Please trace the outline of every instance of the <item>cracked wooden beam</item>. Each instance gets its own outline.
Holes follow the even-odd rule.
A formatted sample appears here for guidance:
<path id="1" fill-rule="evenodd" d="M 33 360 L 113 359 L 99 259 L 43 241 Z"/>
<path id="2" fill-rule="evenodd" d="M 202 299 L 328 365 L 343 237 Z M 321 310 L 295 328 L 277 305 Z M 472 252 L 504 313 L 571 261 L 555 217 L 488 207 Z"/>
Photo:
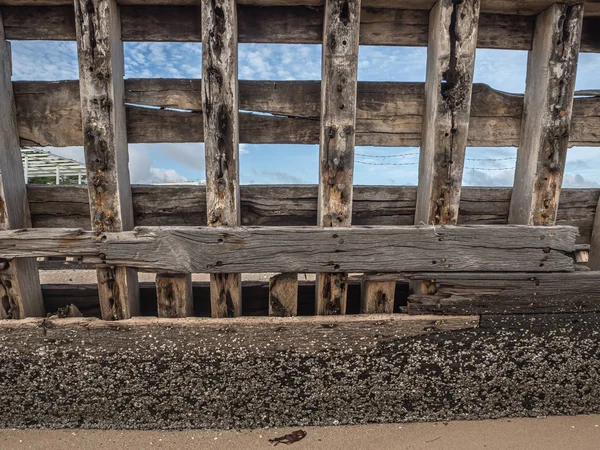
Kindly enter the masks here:
<path id="1" fill-rule="evenodd" d="M 3 19 L 0 13 L 0 230 L 32 227 L 20 149 L 16 110 L 11 77 L 12 67 L 10 43 L 5 40 Z M 26 317 L 39 317 L 44 315 L 44 307 L 37 266 L 35 258 L 24 258 L 0 262 L 0 319 L 22 319 Z"/>
<path id="2" fill-rule="evenodd" d="M 583 4 L 568 5 L 562 4 L 555 4 L 537 16 L 532 50 L 529 54 L 525 97 L 515 175 L 515 179 L 509 214 L 509 223 L 535 225 L 553 225 L 556 221 L 557 212 L 569 138 L 573 100 L 584 8 Z"/>
<path id="3" fill-rule="evenodd" d="M 201 9 L 203 46 L 202 47 L 202 104 L 206 166 L 206 184 L 207 218 L 208 226 L 233 227 L 241 225 L 239 183 L 239 136 L 237 58 L 237 13 L 235 0 L 203 0 Z M 241 275 L 232 273 L 211 274 L 211 313 L 213 317 L 229 317 L 240 316 L 242 312 L 241 285 Z"/>
<path id="4" fill-rule="evenodd" d="M 115 0 L 74 0 L 79 69 L 81 112 L 92 229 L 99 232 L 115 232 L 132 230 L 134 223 L 128 164 L 128 149 L 124 99 L 124 61 L 121 37 L 119 9 Z M 121 266 L 106 266 L 97 268 L 100 301 L 103 320 L 127 319 L 139 313 L 139 296 L 137 274 L 134 269 Z"/>
<path id="5" fill-rule="evenodd" d="M 352 213 L 353 171 L 356 122 L 358 51 L 361 0 L 326 0 L 325 5 L 322 54 L 321 110 L 320 137 L 320 163 L 318 205 L 318 226 L 323 227 L 347 227 L 351 225 Z M 347 291 L 347 273 L 318 273 L 316 285 L 316 315 L 345 314 Z"/>

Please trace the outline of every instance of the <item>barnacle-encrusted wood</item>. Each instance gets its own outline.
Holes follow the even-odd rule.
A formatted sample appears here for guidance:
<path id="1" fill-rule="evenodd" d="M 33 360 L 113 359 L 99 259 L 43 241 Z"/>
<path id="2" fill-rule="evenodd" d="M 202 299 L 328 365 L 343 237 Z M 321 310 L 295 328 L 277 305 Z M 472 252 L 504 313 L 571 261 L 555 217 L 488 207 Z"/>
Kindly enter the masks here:
<path id="1" fill-rule="evenodd" d="M 555 4 L 539 15 L 536 21 L 535 31 L 532 50 L 529 55 L 525 97 L 513 192 L 509 216 L 509 223 L 537 225 L 553 225 L 556 220 L 569 136 L 580 40 L 583 17 L 583 4 L 570 5 Z"/>
<path id="2" fill-rule="evenodd" d="M 124 67 L 123 46 L 120 36 L 120 19 L 116 0 L 76 0 L 74 4 L 79 66 L 81 113 L 92 225 L 93 230 L 104 232 L 124 231 L 133 228 L 133 213 L 129 175 L 124 92 Z M 125 319 L 137 314 L 139 307 L 137 275 L 132 268 L 110 266 L 97 268 L 102 314 L 106 320 Z"/>
<path id="3" fill-rule="evenodd" d="M 479 8 L 479 0 L 439 0 L 430 13 L 429 39 L 422 134 L 419 163 L 419 181 L 415 219 L 415 223 L 436 224 L 456 224 L 458 215 L 463 171 L 469 124 L 473 73 L 478 30 Z"/>
<path id="4" fill-rule="evenodd" d="M 354 159 L 358 57 L 360 14 L 360 0 L 327 0 L 325 4 L 322 56 L 321 104 L 318 225 L 322 227 L 350 227 L 352 216 L 353 171 Z M 316 309 L 317 314 L 345 314 L 347 289 L 346 273 L 336 274 L 317 274 Z"/>
<path id="5" fill-rule="evenodd" d="M 233 227 L 241 225 L 239 185 L 238 93 L 237 72 L 237 13 L 235 0 L 202 0 L 202 31 L 203 35 L 202 84 L 202 107 L 204 123 L 204 141 L 205 145 L 207 217 L 209 226 L 228 226 Z M 211 309 L 213 317 L 229 317 L 241 315 L 241 275 L 222 273 L 211 275 Z"/>
<path id="6" fill-rule="evenodd" d="M 2 14 L 0 14 L 0 230 L 32 227 L 20 151 L 16 112 L 11 79 L 11 56 L 10 43 L 5 40 Z M 34 258 L 25 258 L 9 261 L 0 261 L 0 319 L 18 319 L 43 316 L 44 308 L 36 262 Z"/>

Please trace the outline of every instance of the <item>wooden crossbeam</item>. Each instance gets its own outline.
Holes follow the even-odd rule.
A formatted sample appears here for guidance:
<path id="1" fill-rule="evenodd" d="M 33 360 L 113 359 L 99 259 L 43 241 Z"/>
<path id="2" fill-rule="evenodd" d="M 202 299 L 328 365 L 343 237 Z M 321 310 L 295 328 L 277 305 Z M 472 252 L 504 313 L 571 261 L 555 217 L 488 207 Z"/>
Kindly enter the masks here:
<path id="1" fill-rule="evenodd" d="M 75 14 L 80 82 L 81 115 L 87 173 L 92 229 L 101 232 L 115 232 L 129 230 L 133 227 L 133 212 L 128 165 L 128 150 L 124 99 L 124 68 L 123 45 L 120 36 L 120 23 L 118 7 L 115 0 L 75 0 Z M 139 312 L 139 297 L 137 275 L 133 269 L 121 266 L 106 266 L 97 269 L 102 317 L 107 320 L 128 319 Z"/>
<path id="2" fill-rule="evenodd" d="M 536 225 L 551 225 L 556 222 L 557 212 L 569 138 L 575 81 L 583 16 L 583 4 L 571 5 L 555 4 L 542 13 L 537 17 L 532 50 L 529 55 L 525 99 L 515 174 L 515 179 L 509 214 L 509 223 Z"/>
<path id="3" fill-rule="evenodd" d="M 0 229 L 12 229 L 26 227 L 31 227 L 31 220 L 20 150 L 16 111 L 11 79 L 12 66 L 10 44 L 5 39 L 2 16 L 0 13 Z M 0 319 L 22 319 L 26 317 L 39 317 L 44 315 L 44 309 L 36 259 L 26 258 L 0 262 Z"/>
<path id="4" fill-rule="evenodd" d="M 353 172 L 356 125 L 356 102 L 360 14 L 361 0 L 326 0 L 325 5 L 322 57 L 320 144 L 320 155 L 318 225 L 322 227 L 332 227 L 336 228 L 350 226 L 352 217 Z M 347 289 L 347 273 L 321 273 L 317 274 L 316 293 L 316 313 L 322 315 L 345 314 Z"/>
<path id="5" fill-rule="evenodd" d="M 203 43 L 202 74 L 204 134 L 206 161 L 206 193 L 208 226 L 237 226 L 241 224 L 239 186 L 238 88 L 237 75 L 237 19 L 236 2 L 232 0 L 202 0 L 202 25 Z M 211 275 L 211 312 L 213 317 L 227 317 L 240 316 L 242 311 L 241 298 L 241 274 L 220 273 Z"/>
<path id="6" fill-rule="evenodd" d="M 319 143 L 320 81 L 259 81 L 241 80 L 239 84 L 239 105 L 241 110 L 267 114 L 240 113 L 240 141 L 250 143 Z M 169 79 L 125 79 L 127 111 L 128 142 L 199 142 L 204 139 L 203 134 L 201 80 Z M 424 103 L 424 83 L 359 82 L 357 96 L 356 145 L 403 146 L 419 146 L 421 140 Z M 57 82 L 15 82 L 14 87 L 22 146 L 59 146 L 82 145 L 79 89 L 77 81 Z M 484 84 L 474 84 L 473 89 L 468 141 L 468 146 L 518 146 L 524 96 L 497 91 Z M 598 146 L 597 130 L 600 126 L 600 97 L 575 98 L 568 146 Z M 187 110 L 191 112 L 168 110 L 158 108 L 173 108 Z M 144 106 L 158 107 L 153 109 Z"/>
<path id="7" fill-rule="evenodd" d="M 0 254 L 5 258 L 54 256 L 84 256 L 87 261 L 100 264 L 130 266 L 158 272 L 198 273 L 291 272 L 302 273 L 319 272 L 328 273 L 363 272 L 463 272 L 468 271 L 545 272 L 574 270 L 572 254 L 575 250 L 576 228 L 556 226 L 544 227 L 522 226 L 468 226 L 430 227 L 363 227 L 359 226 L 330 228 L 313 227 L 140 227 L 128 232 L 112 233 L 85 232 L 79 229 L 30 229 L 0 231 Z"/>

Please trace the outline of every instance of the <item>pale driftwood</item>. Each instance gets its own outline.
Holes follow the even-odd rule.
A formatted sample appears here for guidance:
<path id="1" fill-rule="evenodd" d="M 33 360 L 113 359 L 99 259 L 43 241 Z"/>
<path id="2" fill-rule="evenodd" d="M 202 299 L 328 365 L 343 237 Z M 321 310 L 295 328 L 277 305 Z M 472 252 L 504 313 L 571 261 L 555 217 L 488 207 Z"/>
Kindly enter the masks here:
<path id="1" fill-rule="evenodd" d="M 240 86 L 240 110 L 273 114 L 277 117 L 244 113 L 240 113 L 240 138 L 242 142 L 257 143 L 319 143 L 320 83 L 313 81 L 241 81 Z M 141 79 L 126 80 L 125 102 L 133 104 L 192 110 L 188 112 L 144 108 L 131 105 L 127 107 L 129 142 L 191 142 L 203 140 L 201 80 Z M 358 86 L 356 136 L 356 145 L 418 146 L 421 139 L 421 128 L 424 100 L 424 84 L 417 83 L 359 82 Z M 62 146 L 82 145 L 82 136 L 78 87 L 76 81 L 60 82 L 14 82 L 21 145 Z M 468 146 L 517 146 L 524 96 L 504 93 L 481 84 L 474 84 L 473 89 Z M 569 145 L 600 145 L 597 130 L 600 126 L 599 97 L 575 98 Z"/>
<path id="2" fill-rule="evenodd" d="M 53 256 L 85 256 L 89 262 L 111 265 L 128 265 L 148 270 L 189 273 L 298 272 L 427 272 L 436 271 L 453 272 L 470 271 L 545 272 L 574 270 L 571 253 L 575 251 L 576 228 L 571 227 L 483 226 L 401 227 L 356 227 L 347 228 L 293 227 L 140 227 L 131 232 L 109 233 L 87 232 L 77 229 L 26 229 L 0 232 L 0 257 L 9 258 Z"/>
<path id="3" fill-rule="evenodd" d="M 351 225 L 352 211 L 354 152 L 356 129 L 358 54 L 361 0 L 325 0 L 323 39 L 321 96 L 319 167 L 318 216 L 317 222 L 320 227 L 346 227 Z M 316 287 L 316 313 L 323 315 L 346 313 L 347 273 L 318 273 Z"/>
<path id="4" fill-rule="evenodd" d="M 129 178 L 125 107 L 123 98 L 124 88 L 124 69 L 123 46 L 120 36 L 120 24 L 118 7 L 115 0 L 75 0 L 75 11 L 80 81 L 80 94 L 83 140 L 86 163 L 92 228 L 97 231 L 110 232 L 129 230 L 133 227 L 133 211 Z M 137 314 L 139 307 L 139 296 L 136 273 L 131 268 L 106 266 L 97 270 L 103 318 L 108 320 L 125 319 Z"/>
<path id="5" fill-rule="evenodd" d="M 156 285 L 158 318 L 174 318 L 189 317 L 194 315 L 193 308 L 193 304 L 192 283 L 190 274 L 180 274 L 162 273 L 156 275 Z"/>
<path id="6" fill-rule="evenodd" d="M 392 314 L 394 309 L 394 305 L 396 282 L 394 281 L 370 281 L 366 279 L 362 282 L 361 291 L 361 305 L 360 310 L 362 314 Z"/>
<path id="7" fill-rule="evenodd" d="M 202 0 L 202 9 L 203 56 L 202 61 L 202 104 L 204 140 L 205 144 L 207 221 L 209 226 L 237 226 L 241 224 L 241 213 L 239 187 L 239 140 L 237 54 L 238 39 L 237 32 L 237 13 L 235 0 Z M 211 312 L 213 317 L 229 317 L 241 315 L 241 274 L 211 274 Z"/>
<path id="8" fill-rule="evenodd" d="M 298 275 L 295 273 L 282 273 L 271 277 L 269 283 L 269 316 L 286 317 L 292 317 L 297 315 L 298 305 Z"/>
<path id="9" fill-rule="evenodd" d="M 526 92 L 515 175 L 515 180 L 509 215 L 509 222 L 514 223 L 534 225 L 553 225 L 556 220 L 570 131 L 570 125 L 584 6 L 580 4 L 571 6 L 556 4 L 539 15 L 536 21 L 533 48 L 529 55 Z"/>
<path id="10" fill-rule="evenodd" d="M 12 229 L 32 226 L 20 150 L 16 111 L 11 78 L 12 68 L 10 43 L 5 38 L 2 13 L 0 16 L 0 229 Z M 21 319 L 27 317 L 39 317 L 44 315 L 44 307 L 37 267 L 35 259 L 20 259 L 9 262 L 0 262 L 0 319 Z"/>
<path id="11" fill-rule="evenodd" d="M 472 85 L 478 29 L 479 11 L 480 5 L 479 0 L 467 0 L 460 2 L 451 2 L 439 0 L 430 13 L 427 71 L 425 87 L 425 102 L 419 163 L 419 180 L 415 218 L 415 223 L 438 224 L 457 224 L 470 113 Z"/>

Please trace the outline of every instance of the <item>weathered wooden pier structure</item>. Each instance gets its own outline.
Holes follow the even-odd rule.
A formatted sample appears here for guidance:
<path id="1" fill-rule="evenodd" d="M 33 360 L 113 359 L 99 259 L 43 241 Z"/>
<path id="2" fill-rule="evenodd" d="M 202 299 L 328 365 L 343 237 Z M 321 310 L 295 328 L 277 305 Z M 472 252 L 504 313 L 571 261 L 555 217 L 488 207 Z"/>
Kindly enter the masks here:
<path id="1" fill-rule="evenodd" d="M 600 2 L 529 0 L 176 0 L 0 0 L 0 426 L 67 426 L 147 428 L 232 427 L 451 419 L 600 412 L 600 242 L 599 189 L 560 189 L 569 146 L 600 146 L 600 95 L 573 95 L 579 52 L 600 52 Z M 319 143 L 320 153 L 319 186 L 239 186 L 239 143 Z M 206 186 L 131 186 L 128 169 L 128 143 L 205 142 Z M 322 81 L 242 81 L 237 76 L 237 46 L 242 43 L 322 43 Z M 124 79 L 123 41 L 202 41 L 202 79 Z M 80 79 L 56 82 L 11 82 L 11 39 L 72 40 L 77 42 Z M 353 186 L 354 145 L 420 146 L 418 187 Z M 428 46 L 426 83 L 357 82 L 358 45 Z M 21 147 L 84 145 L 88 186 L 26 186 L 20 154 Z M 518 146 L 514 188 L 461 188 L 466 146 Z M 509 94 L 472 82 L 476 48 L 529 50 L 525 95 Z M 97 270 L 97 286 L 40 285 L 36 257 L 77 256 Z M 242 282 L 241 273 L 276 273 L 268 283 Z M 63 317 L 55 311 L 72 303 L 87 317 Z M 156 284 L 138 283 L 138 271 L 156 272 Z M 191 273 L 210 273 L 210 283 L 191 283 Z M 317 273 L 315 282 L 297 280 L 301 273 Z"/>

